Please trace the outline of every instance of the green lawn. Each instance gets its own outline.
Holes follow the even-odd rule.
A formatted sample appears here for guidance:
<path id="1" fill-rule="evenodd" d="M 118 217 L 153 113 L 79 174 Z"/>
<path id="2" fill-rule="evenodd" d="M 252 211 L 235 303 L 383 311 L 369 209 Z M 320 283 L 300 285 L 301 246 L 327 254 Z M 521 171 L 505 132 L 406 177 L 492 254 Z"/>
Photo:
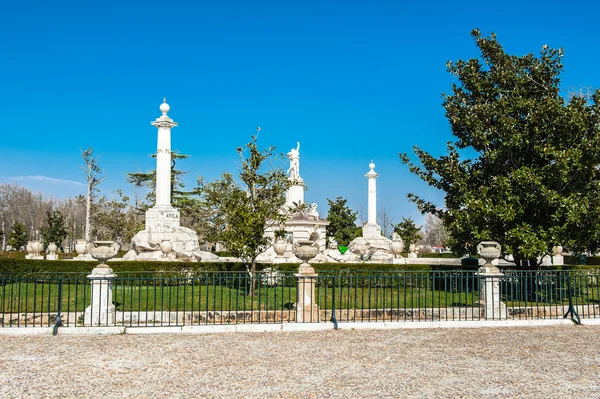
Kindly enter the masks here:
<path id="1" fill-rule="evenodd" d="M 190 280 L 180 285 L 169 285 L 163 280 L 144 280 L 144 285 L 134 285 L 132 280 L 117 280 L 113 287 L 113 302 L 119 311 L 204 311 L 287 310 L 296 300 L 296 285 L 287 282 L 282 286 L 271 287 L 261 286 L 252 297 L 246 294 L 247 288 L 233 280 L 207 281 Z M 337 284 L 335 290 L 330 286 L 317 286 L 315 292 L 317 304 L 323 309 L 331 309 L 333 299 L 336 309 L 432 308 L 458 306 L 472 306 L 479 301 L 478 292 L 437 287 L 433 289 L 422 283 L 416 284 L 395 285 L 388 283 L 368 286 Z M 58 284 L 29 280 L 29 282 L 13 282 L 0 287 L 0 312 L 37 312 L 56 312 L 58 308 Z M 501 300 L 509 306 L 542 306 L 568 303 L 567 290 L 551 287 L 537 287 L 535 295 L 528 295 L 525 289 L 506 286 Z M 83 311 L 90 303 L 91 287 L 86 279 L 76 279 L 62 285 L 62 312 Z M 573 290 L 575 304 L 598 304 L 600 296 L 600 288 L 596 285 Z"/>

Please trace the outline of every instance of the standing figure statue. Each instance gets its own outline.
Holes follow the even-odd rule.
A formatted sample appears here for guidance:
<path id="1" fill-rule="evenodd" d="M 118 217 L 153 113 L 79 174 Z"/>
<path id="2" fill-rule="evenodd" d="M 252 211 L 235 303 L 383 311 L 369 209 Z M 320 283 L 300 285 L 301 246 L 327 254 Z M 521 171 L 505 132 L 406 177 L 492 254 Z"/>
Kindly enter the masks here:
<path id="1" fill-rule="evenodd" d="M 290 160 L 290 166 L 287 172 L 289 174 L 289 178 L 295 180 L 301 179 L 299 173 L 299 152 L 300 144 L 301 143 L 297 142 L 297 149 L 292 148 L 287 154 L 287 155 Z"/>

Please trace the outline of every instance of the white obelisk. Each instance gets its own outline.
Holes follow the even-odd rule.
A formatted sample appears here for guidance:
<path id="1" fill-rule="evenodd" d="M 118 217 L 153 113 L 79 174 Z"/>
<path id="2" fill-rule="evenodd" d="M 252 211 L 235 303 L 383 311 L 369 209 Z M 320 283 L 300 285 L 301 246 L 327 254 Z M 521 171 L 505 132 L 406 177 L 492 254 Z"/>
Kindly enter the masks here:
<path id="1" fill-rule="evenodd" d="M 363 228 L 363 237 L 367 239 L 376 239 L 381 237 L 381 228 L 377 225 L 376 218 L 377 214 L 376 209 L 376 202 L 377 198 L 376 193 L 376 180 L 379 175 L 374 171 L 375 165 L 372 161 L 369 165 L 370 171 L 364 176 L 368 178 L 368 213 L 367 224 Z"/>
<path id="2" fill-rule="evenodd" d="M 146 229 L 159 229 L 164 226 L 177 227 L 180 225 L 179 210 L 171 206 L 171 128 L 178 126 L 167 114 L 170 109 L 165 98 L 160 106 L 161 116 L 150 124 L 158 128 L 158 134 L 156 156 L 156 185 L 155 192 L 156 196 L 154 208 L 149 209 L 146 213 Z"/>

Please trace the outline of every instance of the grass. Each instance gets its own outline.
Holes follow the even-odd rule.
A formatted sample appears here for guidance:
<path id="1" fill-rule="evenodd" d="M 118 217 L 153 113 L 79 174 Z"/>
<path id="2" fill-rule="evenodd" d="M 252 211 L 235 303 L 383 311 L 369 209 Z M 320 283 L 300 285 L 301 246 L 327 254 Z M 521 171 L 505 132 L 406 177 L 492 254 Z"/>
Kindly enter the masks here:
<path id="1" fill-rule="evenodd" d="M 118 311 L 132 312 L 175 311 L 218 311 L 289 310 L 296 301 L 297 289 L 295 284 L 284 281 L 284 285 L 272 287 L 260 286 L 253 296 L 247 295 L 247 287 L 240 281 L 213 282 L 190 280 L 178 285 L 167 284 L 167 280 L 146 280 L 143 285 L 135 285 L 130 281 L 117 279 L 113 285 L 113 301 Z M 316 301 L 322 309 L 331 309 L 334 301 L 336 309 L 349 309 L 430 308 L 474 306 L 479 302 L 478 292 L 473 290 L 433 289 L 425 284 L 395 286 L 388 284 L 370 284 L 366 286 L 337 285 L 335 290 L 330 287 L 317 286 L 315 290 Z M 56 312 L 58 308 L 59 285 L 41 280 L 13 282 L 0 287 L 0 312 L 25 313 Z M 526 291 L 504 285 L 505 293 L 501 300 L 509 306 L 539 306 L 569 303 L 565 289 L 539 287 L 533 295 L 527 295 Z M 91 303 L 91 290 L 89 281 L 81 279 L 66 280 L 62 287 L 62 312 L 82 312 Z M 575 304 L 598 304 L 600 288 L 596 285 L 575 290 L 573 299 Z"/>

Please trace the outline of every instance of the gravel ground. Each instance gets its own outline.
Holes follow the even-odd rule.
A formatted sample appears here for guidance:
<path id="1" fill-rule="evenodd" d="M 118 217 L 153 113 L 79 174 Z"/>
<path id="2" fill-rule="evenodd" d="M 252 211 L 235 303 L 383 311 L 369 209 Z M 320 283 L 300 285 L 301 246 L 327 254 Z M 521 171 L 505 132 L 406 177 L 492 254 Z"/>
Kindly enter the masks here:
<path id="1" fill-rule="evenodd" d="M 404 330 L 355 330 L 265 333 L 74 336 L 0 336 L 0 397 L 40 397 L 173 398 L 206 397 L 273 398 L 539 398 L 600 398 L 600 326 L 552 326 L 554 327 Z"/>

